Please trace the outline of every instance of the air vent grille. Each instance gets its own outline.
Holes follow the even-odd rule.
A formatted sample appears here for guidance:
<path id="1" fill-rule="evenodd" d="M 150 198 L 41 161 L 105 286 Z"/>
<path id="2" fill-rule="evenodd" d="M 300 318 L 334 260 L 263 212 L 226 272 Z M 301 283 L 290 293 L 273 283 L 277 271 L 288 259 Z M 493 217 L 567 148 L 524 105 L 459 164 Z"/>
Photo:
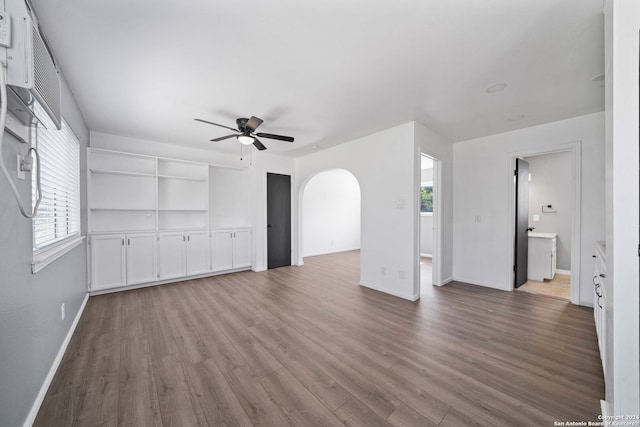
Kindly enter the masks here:
<path id="1" fill-rule="evenodd" d="M 33 45 L 33 88 L 32 93 L 46 110 L 59 130 L 61 127 L 61 118 L 60 81 L 54 63 L 44 42 L 36 26 L 31 26 Z"/>

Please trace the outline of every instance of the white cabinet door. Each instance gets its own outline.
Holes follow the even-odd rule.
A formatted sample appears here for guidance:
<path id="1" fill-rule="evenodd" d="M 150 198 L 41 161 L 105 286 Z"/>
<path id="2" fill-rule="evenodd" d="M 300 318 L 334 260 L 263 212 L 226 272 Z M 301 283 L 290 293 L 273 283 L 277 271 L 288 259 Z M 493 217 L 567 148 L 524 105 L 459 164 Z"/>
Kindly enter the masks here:
<path id="1" fill-rule="evenodd" d="M 211 269 L 210 242 L 210 232 L 208 231 L 187 232 L 187 275 L 195 275 L 209 273 Z"/>
<path id="2" fill-rule="evenodd" d="M 150 282 L 157 280 L 157 270 L 156 266 L 157 258 L 157 252 L 156 241 L 157 237 L 155 233 L 141 233 L 137 234 L 127 234 L 126 257 L 127 284 L 131 285 Z"/>
<path id="3" fill-rule="evenodd" d="M 221 271 L 233 269 L 233 230 L 218 230 L 212 232 L 211 243 L 212 271 Z"/>
<path id="4" fill-rule="evenodd" d="M 158 233 L 158 260 L 159 276 L 160 280 L 183 277 L 186 276 L 186 265 L 185 246 L 186 238 L 183 232 L 167 232 L 165 233 Z"/>
<path id="5" fill-rule="evenodd" d="M 112 235 L 101 235 L 91 236 L 91 290 L 96 290 L 112 288 L 126 285 L 125 256 L 125 234 L 114 234 Z"/>
<path id="6" fill-rule="evenodd" d="M 251 260 L 251 231 L 246 229 L 241 229 L 237 230 L 234 230 L 233 261 L 233 268 L 237 268 L 250 267 L 252 263 Z"/>

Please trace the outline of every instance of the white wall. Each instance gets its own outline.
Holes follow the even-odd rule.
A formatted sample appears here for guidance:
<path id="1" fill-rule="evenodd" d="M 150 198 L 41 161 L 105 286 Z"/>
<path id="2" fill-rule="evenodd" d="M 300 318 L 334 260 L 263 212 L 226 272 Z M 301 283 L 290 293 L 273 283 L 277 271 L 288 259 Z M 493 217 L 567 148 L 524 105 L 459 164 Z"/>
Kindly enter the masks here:
<path id="1" fill-rule="evenodd" d="M 432 255 L 433 251 L 433 215 L 426 215 L 422 214 L 420 218 L 420 251 L 421 255 Z"/>
<path id="2" fill-rule="evenodd" d="M 360 207 L 361 201 L 359 184 L 354 176 L 346 170 L 338 169 L 320 173 L 309 180 L 304 190 L 302 205 L 303 219 L 303 256 L 309 256 L 360 249 Z"/>
<path id="3" fill-rule="evenodd" d="M 557 233 L 557 269 L 571 270 L 571 242 L 573 191 L 572 164 L 572 152 L 563 152 L 534 156 L 524 158 L 530 165 L 531 179 L 529 183 L 529 227 L 535 227 L 535 232 L 548 232 Z M 551 204 L 557 213 L 544 213 L 541 207 Z M 533 215 L 539 215 L 539 222 L 534 222 Z M 551 209 L 544 209 L 547 212 Z"/>
<path id="4" fill-rule="evenodd" d="M 604 288 L 606 340 L 606 400 L 611 415 L 640 414 L 640 352 L 639 343 L 640 325 L 638 240 L 639 226 L 638 222 L 639 164 L 639 60 L 640 3 L 636 0 L 609 0 L 605 3 L 606 143 L 606 239 L 607 275 Z"/>
<path id="5" fill-rule="evenodd" d="M 210 167 L 209 184 L 210 226 L 216 228 L 247 226 L 251 226 L 251 212 L 250 208 L 252 199 L 251 174 L 250 170 L 236 170 L 224 168 Z"/>
<path id="6" fill-rule="evenodd" d="M 32 220 L 22 217 L 5 177 L 0 175 L 0 306 L 0 423 L 4 426 L 18 426 L 23 424 L 28 416 L 36 416 L 30 412 L 87 293 L 86 246 L 81 244 L 34 275 L 31 271 L 32 247 Z M 62 85 L 62 114 L 80 140 L 82 231 L 86 233 L 86 148 L 90 134 L 64 79 Z M 28 148 L 6 132 L 3 152 L 7 167 L 24 201 L 31 200 L 31 178 L 22 181 L 16 180 L 15 161 L 17 152 L 24 155 Z M 64 321 L 60 318 L 60 305 L 63 301 L 66 306 L 66 317 Z"/>
<path id="7" fill-rule="evenodd" d="M 453 237 L 454 279 L 465 282 L 506 290 L 511 289 L 513 261 L 510 256 L 513 244 L 510 226 L 513 209 L 510 202 L 513 187 L 511 158 L 513 151 L 540 150 L 574 141 L 581 141 L 582 184 L 580 213 L 581 217 L 581 241 L 578 255 L 581 262 L 579 303 L 583 305 L 593 306 L 593 287 L 591 280 L 593 269 L 593 245 L 596 240 L 603 240 L 605 234 L 604 219 L 604 113 L 597 113 L 454 144 L 454 184 Z M 480 224 L 475 221 L 476 215 L 481 217 Z"/>
<path id="8" fill-rule="evenodd" d="M 90 131 L 91 140 L 90 145 L 93 148 L 98 148 L 160 157 L 164 157 L 238 168 L 247 169 L 251 166 L 252 155 L 244 156 L 241 161 L 240 156 L 216 152 L 211 149 L 183 146 L 178 140 L 174 143 L 155 141 L 126 136 L 110 134 L 101 132 Z"/>

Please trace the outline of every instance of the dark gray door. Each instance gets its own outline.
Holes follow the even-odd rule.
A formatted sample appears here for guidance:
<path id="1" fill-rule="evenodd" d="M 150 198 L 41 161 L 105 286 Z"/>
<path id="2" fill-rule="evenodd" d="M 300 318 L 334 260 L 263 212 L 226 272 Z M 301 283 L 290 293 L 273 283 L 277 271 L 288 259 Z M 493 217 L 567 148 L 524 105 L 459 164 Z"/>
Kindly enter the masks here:
<path id="1" fill-rule="evenodd" d="M 272 173 L 267 173 L 267 234 L 268 256 L 268 269 L 291 265 L 291 177 L 288 175 L 284 175 Z"/>
<path id="2" fill-rule="evenodd" d="M 516 210 L 515 251 L 515 280 L 514 285 L 516 289 L 527 281 L 528 242 L 528 232 L 529 224 L 528 220 L 529 214 L 529 163 L 521 159 L 517 159 L 515 175 L 516 177 Z"/>

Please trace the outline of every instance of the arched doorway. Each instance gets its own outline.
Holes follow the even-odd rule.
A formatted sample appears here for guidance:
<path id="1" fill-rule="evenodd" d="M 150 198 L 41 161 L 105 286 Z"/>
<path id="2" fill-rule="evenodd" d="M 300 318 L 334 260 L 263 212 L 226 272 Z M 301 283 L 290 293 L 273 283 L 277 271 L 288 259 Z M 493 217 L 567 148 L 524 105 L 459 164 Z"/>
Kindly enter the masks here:
<path id="1" fill-rule="evenodd" d="M 302 234 L 300 251 L 303 257 L 357 250 L 360 250 L 361 216 L 361 199 L 360 186 L 355 176 L 350 172 L 344 169 L 333 169 L 316 174 L 307 181 L 302 190 L 301 199 L 302 203 L 301 225 L 300 229 Z"/>

